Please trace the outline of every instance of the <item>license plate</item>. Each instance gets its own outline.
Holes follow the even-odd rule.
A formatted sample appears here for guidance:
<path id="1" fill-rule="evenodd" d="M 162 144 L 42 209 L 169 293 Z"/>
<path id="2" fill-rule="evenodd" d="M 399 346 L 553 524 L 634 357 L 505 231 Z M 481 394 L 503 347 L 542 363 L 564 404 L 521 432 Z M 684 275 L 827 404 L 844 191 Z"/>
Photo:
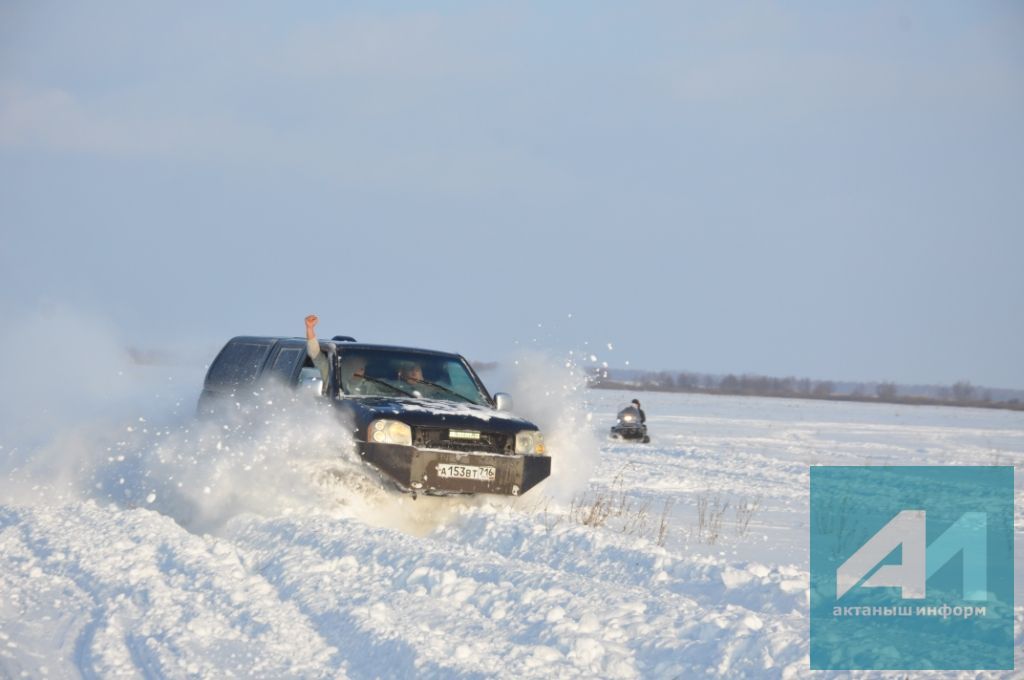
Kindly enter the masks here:
<path id="1" fill-rule="evenodd" d="M 490 466 L 475 466 L 452 464 L 436 464 L 436 475 L 441 478 L 458 479 L 467 479 L 485 481 L 495 481 L 495 468 Z"/>
<path id="2" fill-rule="evenodd" d="M 449 438 L 452 439 L 467 440 L 478 441 L 480 438 L 480 433 L 476 431 L 469 431 L 449 430 Z"/>

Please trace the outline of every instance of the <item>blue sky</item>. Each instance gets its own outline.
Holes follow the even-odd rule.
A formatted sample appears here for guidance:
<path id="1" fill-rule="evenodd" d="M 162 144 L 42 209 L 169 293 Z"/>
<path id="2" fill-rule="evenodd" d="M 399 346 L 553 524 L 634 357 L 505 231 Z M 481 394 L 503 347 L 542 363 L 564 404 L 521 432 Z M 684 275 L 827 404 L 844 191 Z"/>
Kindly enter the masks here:
<path id="1" fill-rule="evenodd" d="M 14 329 L 40 314 L 95 319 L 130 344 L 164 348 L 211 347 L 236 334 L 301 334 L 304 314 L 320 313 L 323 334 L 454 350 L 482 360 L 504 358 L 535 342 L 559 352 L 588 345 L 611 365 L 940 384 L 963 379 L 990 386 L 1024 388 L 1024 8 L 1018 3 L 628 3 L 308 3 L 224 3 L 213 8 L 167 4 L 6 2 L 0 8 L 0 310 Z"/>

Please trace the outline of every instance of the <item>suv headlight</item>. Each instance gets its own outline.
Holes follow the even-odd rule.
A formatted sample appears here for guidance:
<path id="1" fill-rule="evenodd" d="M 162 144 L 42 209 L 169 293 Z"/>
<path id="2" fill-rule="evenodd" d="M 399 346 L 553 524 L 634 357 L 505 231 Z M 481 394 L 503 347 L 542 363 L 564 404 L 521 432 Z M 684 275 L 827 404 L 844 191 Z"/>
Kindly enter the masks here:
<path id="1" fill-rule="evenodd" d="M 538 431 L 522 431 L 516 434 L 515 443 L 515 452 L 518 454 L 545 454 L 546 450 L 543 439 L 543 435 Z"/>
<path id="2" fill-rule="evenodd" d="M 368 440 L 375 443 L 392 444 L 411 446 L 412 442 L 411 429 L 409 425 L 398 421 L 386 419 L 379 419 L 372 422 L 369 427 L 368 434 Z"/>

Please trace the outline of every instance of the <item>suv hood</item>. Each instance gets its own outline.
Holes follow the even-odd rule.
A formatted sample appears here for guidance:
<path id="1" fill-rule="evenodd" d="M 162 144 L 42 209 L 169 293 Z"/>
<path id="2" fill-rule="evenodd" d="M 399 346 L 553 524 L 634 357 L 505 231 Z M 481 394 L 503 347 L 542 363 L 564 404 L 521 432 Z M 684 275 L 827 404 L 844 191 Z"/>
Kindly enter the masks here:
<path id="1" fill-rule="evenodd" d="M 339 400 L 340 404 L 358 413 L 366 419 L 391 418 L 405 423 L 411 426 L 463 428 L 490 432 L 513 433 L 523 430 L 538 430 L 536 425 L 524 419 L 506 412 L 501 412 L 488 407 L 437 400 L 391 397 L 348 397 Z"/>

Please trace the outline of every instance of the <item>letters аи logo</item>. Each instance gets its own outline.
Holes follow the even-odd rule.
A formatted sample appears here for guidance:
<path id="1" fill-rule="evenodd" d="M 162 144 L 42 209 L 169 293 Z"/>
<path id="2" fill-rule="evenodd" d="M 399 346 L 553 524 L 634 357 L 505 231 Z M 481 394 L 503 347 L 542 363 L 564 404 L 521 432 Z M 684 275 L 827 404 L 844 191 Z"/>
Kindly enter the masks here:
<path id="1" fill-rule="evenodd" d="M 926 512 L 922 510 L 903 510 L 888 522 L 839 567 L 836 573 L 836 600 L 840 599 L 866 577 L 860 587 L 885 587 L 900 588 L 902 599 L 925 599 L 927 579 L 961 552 L 963 563 L 963 599 L 969 601 L 983 601 L 987 599 L 987 518 L 984 512 L 966 512 L 926 548 Z M 901 564 L 886 564 L 869 573 L 899 546 L 903 558 Z"/>

